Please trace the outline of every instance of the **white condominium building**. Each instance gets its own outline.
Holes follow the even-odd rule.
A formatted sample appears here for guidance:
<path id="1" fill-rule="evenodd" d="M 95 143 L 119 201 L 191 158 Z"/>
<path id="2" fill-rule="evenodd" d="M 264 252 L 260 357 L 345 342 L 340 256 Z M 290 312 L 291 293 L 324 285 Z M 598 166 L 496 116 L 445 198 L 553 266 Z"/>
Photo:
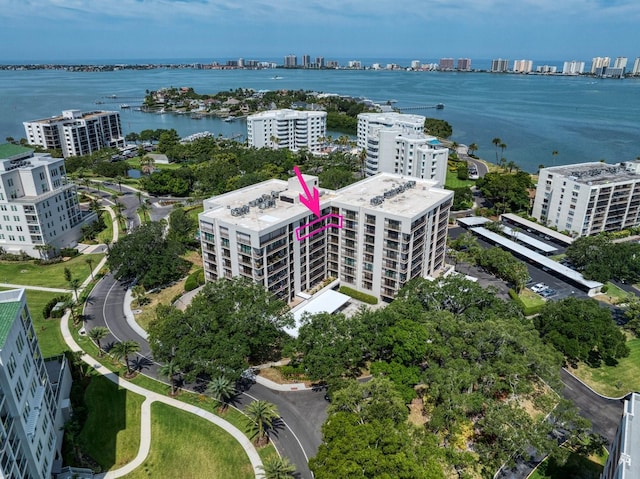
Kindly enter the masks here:
<path id="1" fill-rule="evenodd" d="M 533 61 L 531 60 L 527 60 L 524 59 L 520 60 L 515 60 L 513 66 L 513 72 L 516 73 L 531 73 L 533 68 Z"/>
<path id="2" fill-rule="evenodd" d="M 619 68 L 623 69 L 626 68 L 628 62 L 628 58 L 626 57 L 617 57 L 614 62 L 613 68 Z"/>
<path id="3" fill-rule="evenodd" d="M 443 266 L 448 222 L 453 193 L 436 187 L 433 181 L 411 179 L 397 175 L 382 173 L 336 191 L 321 190 L 320 205 L 322 217 L 317 219 L 300 201 L 298 196 L 304 191 L 295 177 L 288 181 L 270 180 L 205 200 L 203 213 L 199 215 L 204 268 L 206 280 L 242 276 L 259 283 L 283 300 L 290 301 L 298 294 L 309 290 L 327 278 L 337 278 L 342 284 L 390 302 L 405 282 L 413 278 L 433 275 Z M 317 184 L 317 177 L 303 175 L 310 192 Z"/>
<path id="4" fill-rule="evenodd" d="M 51 478 L 53 473 L 59 472 L 62 461 L 61 452 L 64 422 L 70 418 L 69 394 L 71 386 L 71 377 L 66 359 L 62 356 L 47 361 L 43 360 L 26 302 L 24 289 L 0 292 L 0 435 L 2 442 L 0 453 L 0 477 L 16 479 L 39 478 Z"/>
<path id="5" fill-rule="evenodd" d="M 540 169 L 539 177 L 532 215 L 544 224 L 555 227 L 560 231 L 567 231 L 575 235 L 590 235 L 606 231 L 616 231 L 640 224 L 640 161 L 634 161 L 615 165 L 609 165 L 597 162 L 562 166 Z"/>
<path id="6" fill-rule="evenodd" d="M 423 133 L 425 117 L 418 115 L 410 115 L 395 113 L 363 113 L 358 116 L 358 145 L 366 150 L 365 171 L 368 177 L 381 172 L 393 173 L 423 179 L 435 180 L 439 186 L 443 186 L 446 178 L 448 151 L 437 138 Z"/>
<path id="7" fill-rule="evenodd" d="M 89 154 L 106 147 L 120 147 L 125 146 L 125 142 L 118 112 L 102 111 L 96 111 L 83 113 L 79 110 L 66 110 L 60 115 L 49 118 L 36 120 L 23 123 L 28 143 L 32 145 L 39 145 L 47 149 L 60 149 L 64 157 L 83 155 Z"/>
<path id="8" fill-rule="evenodd" d="M 573 60 L 571 61 L 565 61 L 563 67 L 562 74 L 567 75 L 576 75 L 583 74 L 585 66 L 585 62 Z"/>
<path id="9" fill-rule="evenodd" d="M 493 59 L 491 65 L 491 72 L 507 72 L 509 69 L 509 60 L 500 58 L 498 59 Z"/>
<path id="10" fill-rule="evenodd" d="M 82 212 L 79 206 L 76 185 L 67 182 L 64 159 L 53 158 L 47 154 L 34 155 L 32 149 L 10 144 L 0 145 L 0 247 L 10 253 L 18 253 L 22 251 L 34 257 L 48 256 L 47 246 L 53 251 L 66 247 L 75 247 L 81 234 L 81 227 L 96 220 L 95 213 Z"/>
<path id="11" fill-rule="evenodd" d="M 624 405 L 623 414 L 613 442 L 609 450 L 609 455 L 600 479 L 632 479 L 640 477 L 640 423 L 635 425 L 635 422 L 640 422 L 640 415 L 639 419 L 635 419 L 635 409 L 640 407 L 640 393 L 632 392 L 624 401 Z"/>
<path id="12" fill-rule="evenodd" d="M 610 57 L 595 57 L 592 59 L 592 63 L 590 73 L 594 74 L 596 73 L 598 69 L 606 68 L 610 66 Z"/>
<path id="13" fill-rule="evenodd" d="M 268 147 L 277 149 L 283 148 L 295 151 L 305 148 L 312 152 L 320 152 L 323 145 L 322 141 L 326 133 L 326 121 L 327 113 L 323 111 L 303 111 L 288 109 L 270 110 L 247 116 L 247 136 L 249 145 L 258 148 Z"/>
<path id="14" fill-rule="evenodd" d="M 640 57 L 637 57 L 634 62 L 634 64 L 631 73 L 632 75 L 637 76 L 635 75 L 640 75 Z"/>

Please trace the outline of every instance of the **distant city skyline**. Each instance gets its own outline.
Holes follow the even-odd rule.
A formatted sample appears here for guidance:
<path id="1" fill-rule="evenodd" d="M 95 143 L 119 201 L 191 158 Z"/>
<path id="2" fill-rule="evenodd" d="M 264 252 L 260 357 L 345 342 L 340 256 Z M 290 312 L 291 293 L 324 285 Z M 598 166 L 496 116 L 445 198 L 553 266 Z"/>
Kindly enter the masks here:
<path id="1" fill-rule="evenodd" d="M 248 0 L 241 2 L 226 0 L 103 0 L 0 0 L 0 17 L 4 20 L 0 35 L 0 62 L 18 62 L 121 59 L 209 58 L 213 60 L 227 58 L 278 59 L 279 64 L 289 55 L 346 59 L 407 58 L 425 61 L 446 57 L 480 59 L 501 58 L 590 62 L 593 57 L 602 56 L 635 58 L 640 56 L 640 34 L 637 28 L 640 17 L 640 3 L 633 0 L 524 0 L 518 3 L 499 0 L 426 0 L 409 2 L 405 0 L 330 0 L 301 2 L 297 0 Z"/>

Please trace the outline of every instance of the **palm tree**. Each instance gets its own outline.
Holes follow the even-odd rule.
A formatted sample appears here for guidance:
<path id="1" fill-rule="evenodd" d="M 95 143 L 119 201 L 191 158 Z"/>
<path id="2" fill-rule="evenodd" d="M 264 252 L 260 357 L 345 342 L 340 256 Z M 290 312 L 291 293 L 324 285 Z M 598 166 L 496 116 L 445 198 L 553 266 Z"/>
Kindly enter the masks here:
<path id="1" fill-rule="evenodd" d="M 176 381 L 176 376 L 180 374 L 179 368 L 175 362 L 173 358 L 166 363 L 162 365 L 159 369 L 160 374 L 168 378 L 171 384 L 171 396 L 175 396 L 177 388 Z"/>
<path id="2" fill-rule="evenodd" d="M 260 467 L 263 471 L 263 475 L 264 479 L 289 479 L 295 477 L 296 468 L 295 465 L 291 464 L 286 457 L 277 456 L 273 456 L 264 460 Z"/>
<path id="3" fill-rule="evenodd" d="M 502 141 L 499 137 L 496 137 L 492 139 L 492 143 L 495 145 L 496 149 L 496 162 L 498 162 L 498 148 Z"/>
<path id="4" fill-rule="evenodd" d="M 89 338 L 93 340 L 96 344 L 99 350 L 99 356 L 102 356 L 102 350 L 100 341 L 110 333 L 109 329 L 102 326 L 98 326 L 91 329 L 88 333 Z"/>
<path id="5" fill-rule="evenodd" d="M 478 145 L 475 143 L 471 143 L 468 147 L 469 155 L 471 156 L 475 155 L 474 154 L 478 149 Z"/>
<path id="6" fill-rule="evenodd" d="M 85 258 L 85 263 L 89 266 L 90 270 L 91 279 L 94 280 L 93 270 L 92 266 L 94 262 L 94 259 L 90 257 L 89 256 L 86 260 Z"/>
<path id="7" fill-rule="evenodd" d="M 116 219 L 123 231 L 126 231 L 126 216 L 121 212 L 117 212 L 116 215 Z"/>
<path id="8" fill-rule="evenodd" d="M 133 340 L 126 340 L 118 343 L 111 349 L 110 353 L 113 358 L 119 361 L 119 360 L 124 359 L 127 371 L 127 375 L 129 376 L 132 374 L 129 363 L 129 355 L 138 352 L 140 349 L 140 344 Z"/>
<path id="9" fill-rule="evenodd" d="M 142 204 L 142 199 L 143 195 L 142 191 L 138 190 L 137 190 L 135 194 L 138 200 L 140 205 Z"/>
<path id="10" fill-rule="evenodd" d="M 117 183 L 118 184 L 120 193 L 122 193 L 122 184 L 124 180 L 124 178 L 120 176 L 118 176 L 115 178 Z"/>
<path id="11" fill-rule="evenodd" d="M 551 154 L 552 154 L 553 165 L 554 164 L 555 166 L 555 158 L 558 154 L 559 152 L 557 150 L 553 150 Z"/>
<path id="12" fill-rule="evenodd" d="M 252 437 L 256 437 L 255 441 L 257 445 L 265 445 L 268 441 L 268 431 L 273 428 L 275 420 L 279 418 L 279 413 L 276 406 L 269 402 L 261 400 L 254 400 L 245 409 L 244 411 L 249 420 L 248 429 Z"/>
<path id="13" fill-rule="evenodd" d="M 517 169 L 517 164 L 512 160 L 506 164 L 506 166 L 511 174 L 513 169 Z"/>
<path id="14" fill-rule="evenodd" d="M 101 209 L 101 205 L 98 199 L 94 198 L 91 198 L 89 202 L 89 209 L 97 214 L 99 213 Z"/>
<path id="15" fill-rule="evenodd" d="M 81 283 L 79 279 L 78 278 L 74 278 L 69 281 L 69 284 L 71 288 L 74 292 L 76 303 L 78 300 L 78 290 L 80 287 Z"/>
<path id="16" fill-rule="evenodd" d="M 228 405 L 228 401 L 234 396 L 236 392 L 234 384 L 229 379 L 223 375 L 220 375 L 209 382 L 206 390 L 213 398 L 221 403 L 221 410 L 225 410 Z"/>
<path id="17" fill-rule="evenodd" d="M 503 142 L 501 142 L 499 146 L 501 150 L 501 154 L 503 155 L 504 154 L 504 150 L 507 148 L 507 144 Z"/>
<path id="18" fill-rule="evenodd" d="M 145 222 L 150 219 L 149 212 L 151 208 L 150 208 L 149 204 L 145 201 L 140 205 L 139 210 L 142 214 L 142 218 Z"/>

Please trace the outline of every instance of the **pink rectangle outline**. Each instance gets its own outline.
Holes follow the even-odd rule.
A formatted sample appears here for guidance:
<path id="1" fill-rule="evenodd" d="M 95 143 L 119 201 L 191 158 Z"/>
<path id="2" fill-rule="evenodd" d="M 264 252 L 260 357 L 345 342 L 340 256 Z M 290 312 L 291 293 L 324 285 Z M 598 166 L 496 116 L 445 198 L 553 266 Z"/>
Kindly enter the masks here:
<path id="1" fill-rule="evenodd" d="M 339 229 L 343 229 L 343 216 L 335 213 L 330 213 L 332 214 L 325 215 L 311 222 L 301 226 L 295 229 L 296 239 L 300 241 L 323 231 L 331 227 Z M 333 217 L 338 218 L 338 223 L 329 223 L 324 226 L 305 235 L 301 236 L 300 232 L 304 229 L 306 229 L 319 222 Z"/>

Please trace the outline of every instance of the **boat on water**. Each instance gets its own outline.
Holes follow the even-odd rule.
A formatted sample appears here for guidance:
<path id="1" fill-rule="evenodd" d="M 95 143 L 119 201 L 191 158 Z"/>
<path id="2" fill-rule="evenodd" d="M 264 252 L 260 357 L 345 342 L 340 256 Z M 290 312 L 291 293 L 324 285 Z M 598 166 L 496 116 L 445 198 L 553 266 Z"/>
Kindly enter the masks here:
<path id="1" fill-rule="evenodd" d="M 443 103 L 439 103 L 436 105 L 436 109 L 440 110 L 444 109 L 444 105 Z"/>
<path id="2" fill-rule="evenodd" d="M 224 122 L 231 122 L 235 121 L 235 117 L 229 116 L 223 119 Z"/>
<path id="3" fill-rule="evenodd" d="M 278 75 L 272 77 L 273 80 L 280 80 L 284 78 L 281 76 L 276 76 Z"/>
<path id="4" fill-rule="evenodd" d="M 120 108 L 123 109 L 130 109 L 130 105 L 129 105 L 125 103 L 124 103 L 120 105 Z"/>

